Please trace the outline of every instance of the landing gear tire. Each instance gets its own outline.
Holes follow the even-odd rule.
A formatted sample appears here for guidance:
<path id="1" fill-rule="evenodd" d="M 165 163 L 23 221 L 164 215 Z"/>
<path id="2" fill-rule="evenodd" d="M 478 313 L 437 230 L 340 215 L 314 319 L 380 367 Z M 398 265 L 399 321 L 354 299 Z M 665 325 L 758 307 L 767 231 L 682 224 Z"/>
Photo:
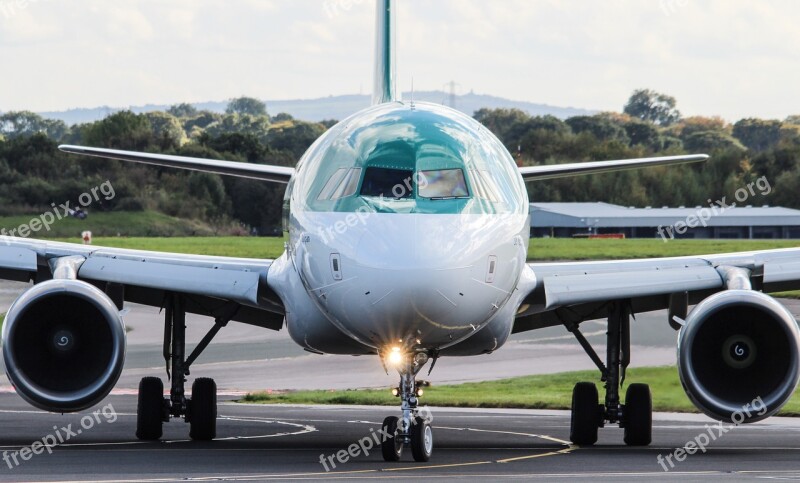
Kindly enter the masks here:
<path id="1" fill-rule="evenodd" d="M 433 435 L 432 428 L 429 421 L 422 417 L 416 416 L 410 431 L 411 447 L 413 457 L 416 462 L 425 462 L 429 461 L 433 450 Z"/>
<path id="2" fill-rule="evenodd" d="M 191 439 L 205 441 L 214 439 L 216 435 L 217 399 L 216 391 L 217 389 L 214 380 L 209 378 L 197 378 L 192 385 L 192 398 L 189 405 L 190 419 L 190 435 Z"/>
<path id="3" fill-rule="evenodd" d="M 162 427 L 164 414 L 164 388 L 161 379 L 157 377 L 145 377 L 140 381 L 138 393 L 136 437 L 140 440 L 150 441 L 160 439 L 163 433 Z"/>
<path id="4" fill-rule="evenodd" d="M 645 446 L 650 444 L 652 439 L 652 403 L 650 390 L 648 385 L 637 383 L 629 386 L 626 392 L 624 439 L 625 445 L 634 446 Z"/>
<path id="5" fill-rule="evenodd" d="M 383 422 L 383 438 L 381 445 L 382 454 L 385 461 L 399 461 L 402 454 L 403 447 L 403 443 L 397 436 L 398 418 L 395 416 L 388 416 Z"/>
<path id="6" fill-rule="evenodd" d="M 570 439 L 574 444 L 582 446 L 587 446 L 595 444 L 598 438 L 598 429 L 600 421 L 600 409 L 597 389 L 594 383 L 590 382 L 579 382 L 574 386 L 572 397 L 571 416 Z"/>

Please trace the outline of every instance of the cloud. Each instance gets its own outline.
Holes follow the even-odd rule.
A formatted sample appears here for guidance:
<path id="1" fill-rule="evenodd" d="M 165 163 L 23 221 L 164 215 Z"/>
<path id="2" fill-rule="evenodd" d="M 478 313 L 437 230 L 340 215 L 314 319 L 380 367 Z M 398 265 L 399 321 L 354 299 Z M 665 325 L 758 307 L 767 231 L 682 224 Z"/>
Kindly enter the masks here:
<path id="1" fill-rule="evenodd" d="M 646 86 L 675 96 L 684 114 L 722 115 L 731 121 L 746 116 L 780 117 L 800 111 L 793 89 L 800 79 L 799 30 L 793 26 L 800 14 L 800 2 L 743 0 L 611 0 L 597 3 L 577 0 L 440 0 L 406 0 L 399 3 L 398 48 L 400 88 L 408 91 L 413 76 L 416 89 L 439 89 L 453 79 L 462 89 L 533 102 L 619 111 L 633 89 Z M 212 0 L 141 0 L 121 3 L 98 0 L 0 0 L 0 61 L 9 75 L 0 76 L 0 109 L 48 110 L 79 106 L 146 104 L 224 99 L 243 94 L 272 99 L 314 97 L 368 91 L 371 86 L 374 8 L 372 0 L 243 0 L 224 3 Z M 7 16 L 11 2 L 28 2 Z"/>

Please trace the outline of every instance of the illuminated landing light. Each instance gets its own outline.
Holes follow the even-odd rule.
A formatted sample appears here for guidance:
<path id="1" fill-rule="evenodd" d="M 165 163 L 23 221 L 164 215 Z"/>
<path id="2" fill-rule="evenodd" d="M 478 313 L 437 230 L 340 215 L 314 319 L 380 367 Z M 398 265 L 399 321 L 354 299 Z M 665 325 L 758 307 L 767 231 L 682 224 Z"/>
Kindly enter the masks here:
<path id="1" fill-rule="evenodd" d="M 404 362 L 404 355 L 401 351 L 400 347 L 395 347 L 391 348 L 386 357 L 387 363 L 392 366 L 396 367 Z"/>

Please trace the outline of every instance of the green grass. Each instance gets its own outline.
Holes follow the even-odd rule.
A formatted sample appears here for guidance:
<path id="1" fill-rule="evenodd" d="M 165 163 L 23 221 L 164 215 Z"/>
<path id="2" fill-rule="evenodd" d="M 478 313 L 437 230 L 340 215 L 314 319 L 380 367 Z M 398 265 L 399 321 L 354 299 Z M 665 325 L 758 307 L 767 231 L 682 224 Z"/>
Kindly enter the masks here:
<path id="1" fill-rule="evenodd" d="M 575 383 L 581 381 L 597 381 L 598 371 L 577 371 L 556 374 L 527 376 L 493 381 L 425 387 L 421 402 L 427 405 L 436 406 L 493 408 L 570 409 L 572 389 Z M 240 402 L 268 404 L 282 403 L 291 404 L 337 404 L 372 405 L 398 405 L 399 400 L 391 395 L 388 389 L 364 389 L 360 390 L 332 390 L 277 392 L 261 392 L 246 395 Z M 686 412 L 699 412 L 684 394 L 675 366 L 661 366 L 629 369 L 626 381 L 646 383 L 650 385 L 653 398 L 653 408 L 657 411 Z M 800 399 L 796 394 L 778 414 L 794 416 L 800 415 Z M 602 394 L 602 385 L 598 382 L 598 388 Z"/>
<path id="2" fill-rule="evenodd" d="M 619 259 L 708 254 L 780 248 L 800 247 L 800 240 L 675 240 L 665 243 L 659 239 L 599 239 L 537 238 L 530 241 L 528 255 L 530 261 Z M 151 250 L 234 256 L 276 258 L 283 252 L 283 239 L 266 237 L 184 237 L 180 236 L 164 237 L 127 237 L 105 236 L 95 233 L 93 244 L 98 245 Z M 79 231 L 75 234 L 56 238 L 64 241 L 79 242 Z"/>
<path id="3" fill-rule="evenodd" d="M 55 221 L 47 230 L 43 227 L 38 231 L 30 234 L 30 238 L 62 238 L 66 237 L 79 241 L 82 230 L 92 231 L 93 236 L 157 236 L 165 237 L 176 236 L 208 236 L 213 235 L 212 229 L 207 225 L 200 222 L 172 217 L 161 213 L 149 212 L 92 212 L 86 219 L 82 220 L 70 217 Z M 8 232 L 18 228 L 23 225 L 29 225 L 32 219 L 38 219 L 39 214 L 28 216 L 12 216 L 0 217 L 0 226 Z"/>
<path id="4" fill-rule="evenodd" d="M 208 255 L 273 259 L 279 257 L 283 252 L 283 238 L 269 237 L 183 237 L 157 238 L 135 237 L 128 238 L 122 237 L 93 237 L 93 245 L 111 247 Z M 81 241 L 73 238 L 59 238 L 58 241 L 77 242 Z"/>
<path id="5" fill-rule="evenodd" d="M 67 218 L 55 222 L 48 231 L 43 230 L 30 234 L 32 238 L 60 239 L 65 241 L 80 242 L 80 233 L 85 230 L 93 231 L 94 244 L 128 248 L 247 257 L 275 258 L 282 253 L 282 240 L 261 237 L 215 237 L 208 225 L 201 222 L 176 218 L 155 212 L 94 212 L 85 220 Z M 530 241 L 527 258 L 532 261 L 621 259 L 706 254 L 740 251 L 795 247 L 800 246 L 800 240 L 672 240 L 665 242 L 661 239 L 599 239 L 535 238 Z M 9 230 L 31 222 L 32 216 L 0 216 L 0 227 Z"/>
<path id="6" fill-rule="evenodd" d="M 709 254 L 742 251 L 800 247 L 800 240 L 694 240 L 678 239 L 665 242 L 660 238 L 656 239 L 583 239 L 561 238 L 534 238 L 529 242 L 528 259 L 532 261 L 565 260 L 590 260 L 664 257 Z"/>

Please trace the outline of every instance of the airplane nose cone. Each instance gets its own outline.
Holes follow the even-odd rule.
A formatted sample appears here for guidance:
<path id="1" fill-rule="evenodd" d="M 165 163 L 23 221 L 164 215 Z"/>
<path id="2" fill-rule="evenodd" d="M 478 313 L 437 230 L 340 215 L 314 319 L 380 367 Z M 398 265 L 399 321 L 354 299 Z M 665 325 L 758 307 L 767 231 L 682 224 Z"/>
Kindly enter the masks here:
<path id="1" fill-rule="evenodd" d="M 340 247 L 342 282 L 325 288 L 324 304 L 343 330 L 376 347 L 411 340 L 418 344 L 442 347 L 462 339 L 477 330 L 498 311 L 509 297 L 524 258 L 524 250 L 512 243 L 514 236 L 485 216 L 465 215 L 420 216 L 393 214 L 373 217 L 370 221 L 370 229 L 363 232 L 354 251 Z M 497 240 L 509 240 L 504 244 Z"/>
<path id="2" fill-rule="evenodd" d="M 408 270 L 419 269 L 449 269 L 466 266 L 485 256 L 493 244 L 493 229 L 486 216 L 454 214 L 456 215 L 421 216 L 407 215 L 374 216 L 374 220 L 370 220 L 370 230 L 364 232 L 360 239 L 356 250 L 358 263 L 365 267 Z"/>
<path id="3" fill-rule="evenodd" d="M 347 295 L 331 293 L 329 309 L 345 327 L 349 331 L 379 347 L 391 343 L 414 341 L 424 342 L 460 339 L 464 335 L 478 328 L 502 301 L 495 293 L 489 293 L 473 275 L 475 267 L 428 270 L 424 269 L 393 269 L 364 267 L 352 267 L 358 277 L 347 284 Z"/>

